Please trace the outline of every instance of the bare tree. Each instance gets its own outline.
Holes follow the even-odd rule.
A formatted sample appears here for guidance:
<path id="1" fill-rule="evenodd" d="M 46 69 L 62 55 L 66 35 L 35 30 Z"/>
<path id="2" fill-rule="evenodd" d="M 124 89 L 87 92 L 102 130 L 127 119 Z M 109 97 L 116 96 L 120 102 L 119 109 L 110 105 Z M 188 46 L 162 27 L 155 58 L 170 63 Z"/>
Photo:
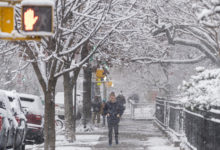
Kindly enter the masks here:
<path id="1" fill-rule="evenodd" d="M 101 44 L 107 36 L 108 32 L 104 37 L 99 40 L 97 44 L 95 49 L 83 60 L 76 63 L 72 63 L 76 51 L 90 38 L 98 31 L 101 25 L 104 21 L 105 15 L 109 9 L 109 3 L 97 1 L 91 1 L 90 3 L 77 1 L 68 1 L 56 1 L 55 9 L 56 21 L 56 27 L 54 36 L 47 38 L 43 38 L 40 43 L 34 42 L 21 42 L 24 49 L 23 52 L 28 55 L 30 61 L 36 74 L 45 96 L 45 125 L 44 129 L 45 139 L 45 144 L 44 149 L 55 149 L 55 115 L 55 101 L 54 103 L 55 95 L 55 89 L 58 77 L 68 73 L 77 69 L 83 65 Z M 77 9 L 83 5 L 83 9 L 82 13 L 78 13 Z M 73 128 L 70 129 L 68 125 L 67 132 L 71 134 Z M 89 24 L 93 25 L 88 28 L 85 26 Z M 68 59 L 72 61 L 67 62 Z M 74 116 L 71 113 L 70 116 Z"/>
<path id="2" fill-rule="evenodd" d="M 45 101 L 45 124 L 44 131 L 45 141 L 44 150 L 51 150 L 55 149 L 55 141 L 56 137 L 55 130 L 55 89 L 58 78 L 64 74 L 65 78 L 64 87 L 70 91 L 66 95 L 65 93 L 66 105 L 70 104 L 66 111 L 68 116 L 66 119 L 67 124 L 66 129 L 66 134 L 70 141 L 74 141 L 74 132 L 72 122 L 73 122 L 72 99 L 71 95 L 73 86 L 79 70 L 87 61 L 103 44 L 112 32 L 115 32 L 116 28 L 120 25 L 120 22 L 127 19 L 132 16 L 117 15 L 114 11 L 114 6 L 121 4 L 120 0 L 112 0 L 108 1 L 96 0 L 85 1 L 81 0 L 55 0 L 55 34 L 51 37 L 43 37 L 40 42 L 30 41 L 16 42 L 20 47 L 16 49 L 28 63 L 32 64 L 34 70 L 43 92 Z M 82 52 L 82 48 L 89 39 L 94 46 L 80 61 L 76 61 L 76 54 Z M 73 70 L 75 73 L 73 79 L 72 85 L 68 86 L 67 81 L 71 76 Z M 19 22 L 19 14 L 16 21 Z M 4 52 L 12 50 L 5 50 L 1 49 Z M 123 9 L 127 9 L 127 7 L 122 7 Z M 17 23 L 18 27 L 21 24 Z M 126 4 L 130 4 L 127 1 Z"/>

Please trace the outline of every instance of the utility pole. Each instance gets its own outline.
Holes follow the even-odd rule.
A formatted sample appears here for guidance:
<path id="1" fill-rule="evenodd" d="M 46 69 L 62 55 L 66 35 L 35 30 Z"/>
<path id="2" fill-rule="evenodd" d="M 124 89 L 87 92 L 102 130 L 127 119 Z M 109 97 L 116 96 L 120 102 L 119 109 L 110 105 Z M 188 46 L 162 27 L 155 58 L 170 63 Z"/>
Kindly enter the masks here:
<path id="1" fill-rule="evenodd" d="M 106 82 L 107 84 L 106 80 L 103 84 L 103 101 L 107 101 L 107 89 Z"/>
<path id="2" fill-rule="evenodd" d="M 77 94 L 77 79 L 75 82 L 74 95 L 74 130 L 73 128 L 75 134 L 76 132 L 76 108 Z"/>
<path id="3" fill-rule="evenodd" d="M 107 84 L 106 80 L 103 84 L 103 103 L 106 103 L 107 101 L 107 91 L 106 82 Z M 105 115 L 101 116 L 103 117 L 103 124 L 101 125 L 105 126 L 106 119 Z"/>

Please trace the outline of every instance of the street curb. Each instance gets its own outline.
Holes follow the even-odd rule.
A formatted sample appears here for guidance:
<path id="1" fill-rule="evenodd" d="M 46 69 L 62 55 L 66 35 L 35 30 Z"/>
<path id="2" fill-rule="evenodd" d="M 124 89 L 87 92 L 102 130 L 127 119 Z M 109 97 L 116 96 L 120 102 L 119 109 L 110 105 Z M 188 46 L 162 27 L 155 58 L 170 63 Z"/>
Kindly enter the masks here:
<path id="1" fill-rule="evenodd" d="M 167 138 L 168 136 L 168 138 L 174 145 L 174 147 L 180 147 L 181 142 L 179 138 L 174 134 L 170 132 L 170 131 L 163 127 L 155 120 L 154 121 L 154 125 L 158 127 Z"/>

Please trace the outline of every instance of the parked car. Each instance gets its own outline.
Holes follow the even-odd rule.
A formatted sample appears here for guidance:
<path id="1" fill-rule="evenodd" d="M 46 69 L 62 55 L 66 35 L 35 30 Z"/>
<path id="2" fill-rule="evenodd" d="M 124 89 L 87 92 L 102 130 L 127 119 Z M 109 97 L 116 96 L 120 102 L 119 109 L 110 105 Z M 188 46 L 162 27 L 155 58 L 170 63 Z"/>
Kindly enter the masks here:
<path id="1" fill-rule="evenodd" d="M 58 117 L 63 120 L 65 119 L 64 116 L 65 115 L 64 112 L 64 92 L 58 92 L 55 96 L 55 112 Z M 76 119 L 80 120 L 79 119 L 81 118 L 82 110 L 82 98 L 80 94 L 77 94 L 77 103 L 76 107 L 77 105 L 76 109 L 77 107 L 76 112 Z M 73 98 L 74 100 L 74 97 Z"/>
<path id="2" fill-rule="evenodd" d="M 8 97 L 6 96 L 5 92 L 1 91 L 0 92 L 0 150 L 5 150 L 7 146 L 8 147 L 13 147 L 14 143 L 14 139 L 16 131 L 16 127 L 17 123 L 13 114 L 11 107 L 9 103 Z"/>
<path id="3" fill-rule="evenodd" d="M 21 99 L 21 104 L 22 108 L 26 111 L 27 125 L 26 141 L 31 141 L 37 144 L 40 144 L 44 142 L 44 133 L 43 135 L 44 127 L 44 108 L 41 100 L 40 97 L 34 95 L 28 94 L 23 94 L 19 93 L 20 101 Z"/>
<path id="4" fill-rule="evenodd" d="M 18 93 L 15 92 L 17 91 L 4 91 L 6 94 L 8 98 L 10 106 L 11 106 L 12 112 L 17 122 L 16 127 L 16 131 L 14 139 L 14 144 L 13 146 L 14 150 L 21 150 L 25 149 L 25 138 L 27 130 L 27 126 L 26 123 L 27 119 L 26 118 L 23 110 L 21 106 L 20 97 L 19 99 Z"/>

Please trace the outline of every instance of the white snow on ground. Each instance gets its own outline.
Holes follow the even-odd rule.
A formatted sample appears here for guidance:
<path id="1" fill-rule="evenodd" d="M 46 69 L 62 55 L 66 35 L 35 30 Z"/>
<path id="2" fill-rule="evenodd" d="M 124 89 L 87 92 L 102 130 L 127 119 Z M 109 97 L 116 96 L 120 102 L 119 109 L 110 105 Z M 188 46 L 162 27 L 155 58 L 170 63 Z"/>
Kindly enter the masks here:
<path id="1" fill-rule="evenodd" d="M 91 150 L 91 148 L 85 147 L 74 147 L 75 148 L 73 149 L 73 147 L 60 147 L 61 148 L 56 148 L 56 150 L 86 150 Z"/>
<path id="2" fill-rule="evenodd" d="M 152 145 L 153 146 L 158 145 L 156 146 L 166 145 L 167 143 L 167 138 L 166 140 L 162 138 L 157 137 L 153 137 L 151 138 L 147 141 L 147 145 Z"/>
<path id="3" fill-rule="evenodd" d="M 59 135 L 56 140 L 57 140 L 56 144 L 59 145 L 69 145 L 76 144 L 74 145 L 80 144 L 80 145 L 84 144 L 88 146 L 96 145 L 98 143 L 98 139 L 99 139 L 101 135 L 76 135 L 76 141 L 73 143 L 69 143 L 65 140 L 65 136 L 63 135 Z"/>
<path id="4" fill-rule="evenodd" d="M 56 149 L 59 150 L 69 150 L 74 148 L 74 150 L 88 150 L 92 149 L 89 147 L 95 145 L 100 141 L 98 141 L 101 135 L 76 135 L 76 141 L 74 143 L 70 143 L 65 140 L 65 136 L 63 135 L 58 135 L 56 139 Z M 27 145 L 26 148 L 28 150 L 43 150 L 43 145 Z"/>
<path id="5" fill-rule="evenodd" d="M 108 128 L 99 126 L 97 127 L 91 125 L 87 125 L 93 129 L 86 132 L 82 130 L 82 125 L 80 124 L 78 125 L 77 130 L 76 141 L 73 143 L 69 143 L 65 138 L 63 130 L 57 131 L 56 144 L 56 150 L 106 150 L 110 149 L 121 150 L 139 150 L 137 149 L 144 150 L 144 149 L 151 150 L 179 150 L 179 148 L 173 146 L 173 145 L 165 135 L 163 135 L 161 131 L 154 125 L 152 120 L 135 120 L 127 118 L 122 117 L 119 127 L 119 145 L 115 145 L 114 140 L 114 135 L 113 138 L 113 144 L 110 148 L 108 145 Z M 27 145 L 25 150 L 43 150 L 43 144 L 41 145 Z M 127 112 L 131 112 L 127 106 Z"/>
<path id="6" fill-rule="evenodd" d="M 155 146 L 153 147 L 149 147 L 148 150 L 179 150 L 179 148 L 174 148 L 173 146 L 173 148 L 169 146 Z"/>
<path id="7" fill-rule="evenodd" d="M 179 149 L 178 147 L 166 146 L 164 145 L 167 145 L 167 139 L 164 139 L 160 137 L 154 137 L 150 138 L 147 142 L 147 145 L 149 145 L 148 150 L 179 150 Z"/>

